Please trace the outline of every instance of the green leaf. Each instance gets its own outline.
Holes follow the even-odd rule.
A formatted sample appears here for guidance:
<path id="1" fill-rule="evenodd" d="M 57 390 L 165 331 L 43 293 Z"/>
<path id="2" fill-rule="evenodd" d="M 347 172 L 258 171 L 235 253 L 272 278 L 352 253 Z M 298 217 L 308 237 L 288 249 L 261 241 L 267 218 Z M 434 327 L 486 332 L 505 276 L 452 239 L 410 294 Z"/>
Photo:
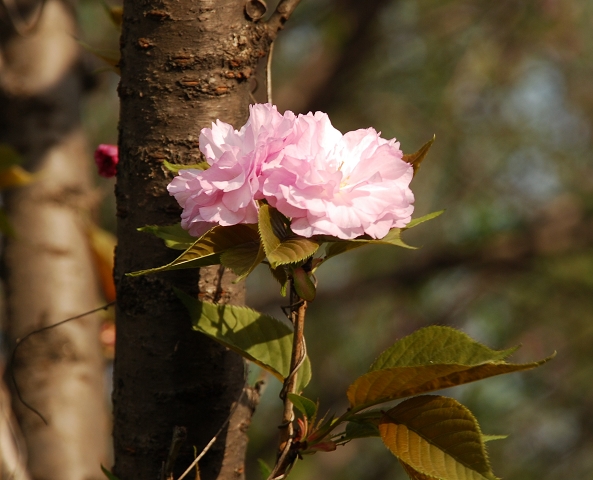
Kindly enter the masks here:
<path id="1" fill-rule="evenodd" d="M 401 366 L 412 366 L 438 364 L 456 364 L 475 365 L 483 363 L 503 360 L 516 351 L 519 347 L 515 347 L 505 350 L 493 350 L 477 342 L 463 332 L 447 326 L 430 326 L 421 329 L 399 340 L 391 347 L 384 351 L 370 367 L 369 371 Z"/>
<path id="2" fill-rule="evenodd" d="M 355 241 L 339 241 L 337 242 L 330 242 L 325 246 L 325 250 L 326 254 L 323 260 L 324 262 L 331 258 L 341 254 L 363 246 L 367 245 L 367 242 Z"/>
<path id="3" fill-rule="evenodd" d="M 258 242 L 252 242 L 239 245 L 232 247 L 221 254 L 220 259 L 222 265 L 232 270 L 238 277 L 234 282 L 238 282 L 246 277 L 265 259 L 265 253 L 258 237 Z"/>
<path id="4" fill-rule="evenodd" d="M 294 287 L 296 292 L 300 298 L 306 301 L 310 302 L 314 300 L 316 295 L 316 288 L 309 275 L 301 266 L 293 270 L 293 277 Z"/>
<path id="5" fill-rule="evenodd" d="M 178 224 L 167 226 L 148 225 L 144 227 L 138 228 L 138 231 L 143 232 L 150 233 L 163 240 L 165 244 L 168 248 L 179 250 L 185 250 L 192 246 L 196 242 L 196 238 L 190 235 L 186 230 L 182 228 L 180 222 Z"/>
<path id="6" fill-rule="evenodd" d="M 314 240 L 296 235 L 290 231 L 288 221 L 280 212 L 266 204 L 260 205 L 259 218 L 259 231 L 266 255 L 271 266 L 275 268 L 281 265 L 300 262 L 312 256 L 319 249 L 319 244 Z"/>
<path id="7" fill-rule="evenodd" d="M 269 265 L 268 265 L 273 278 L 277 280 L 281 287 L 281 294 L 284 298 L 287 295 L 287 291 L 289 283 L 289 278 L 285 266 L 280 266 L 276 268 L 273 268 Z"/>
<path id="8" fill-rule="evenodd" d="M 310 421 L 316 414 L 317 410 L 317 404 L 311 400 L 305 397 L 292 393 L 288 393 L 288 398 L 299 411 Z"/>
<path id="9" fill-rule="evenodd" d="M 418 225 L 425 222 L 440 216 L 441 215 L 446 211 L 442 210 L 440 211 L 433 212 L 431 213 L 415 219 L 413 219 L 401 230 L 407 230 L 413 228 Z"/>
<path id="10" fill-rule="evenodd" d="M 435 140 L 437 136 L 433 135 L 433 138 L 427 142 L 416 152 L 412 154 L 403 154 L 403 160 L 408 163 L 412 164 L 414 171 L 414 175 L 415 175 L 422 161 L 423 161 Z"/>
<path id="11" fill-rule="evenodd" d="M 101 469 L 105 476 L 110 480 L 119 480 L 119 478 L 113 474 L 107 469 L 102 465 L 100 465 L 101 467 Z"/>
<path id="12" fill-rule="evenodd" d="M 422 476 L 416 478 L 432 477 L 444 480 L 497 480 L 491 470 L 479 426 L 476 420 L 469 410 L 454 399 L 438 396 L 420 396 L 405 401 L 386 412 L 379 425 L 379 429 L 383 442 L 398 459 Z"/>
<path id="13" fill-rule="evenodd" d="M 182 165 L 178 164 L 173 164 L 163 159 L 163 166 L 173 173 L 178 174 L 182 170 L 196 169 L 197 170 L 207 170 L 210 166 L 206 161 L 195 164 Z"/>
<path id="14" fill-rule="evenodd" d="M 347 394 L 351 407 L 360 410 L 373 405 L 471 382 L 497 375 L 532 369 L 549 361 L 555 354 L 541 361 L 525 364 L 507 364 L 503 359 L 515 351 L 516 347 L 511 349 L 499 351 L 492 350 L 476 342 L 463 333 L 448 327 L 431 326 L 420 330 L 411 335 L 400 340 L 393 346 L 382 354 L 371 366 L 368 373 L 360 377 L 349 387 Z"/>
<path id="15" fill-rule="evenodd" d="M 482 440 L 484 443 L 492 441 L 501 440 L 508 438 L 508 435 L 488 435 L 482 434 Z"/>
<path id="16" fill-rule="evenodd" d="M 265 369 L 282 381 L 289 375 L 293 338 L 293 331 L 288 325 L 270 316 L 255 311 L 246 307 L 230 305 L 218 305 L 200 301 L 175 288 L 177 295 L 189 311 L 194 330 L 200 331 L 232 350 Z M 306 358 L 298 373 L 298 392 L 302 391 L 308 383 L 311 377 L 310 361 Z"/>
<path id="17" fill-rule="evenodd" d="M 381 436 L 378 427 L 377 422 L 356 422 L 352 421 L 347 423 L 346 428 L 344 432 L 344 436 L 339 441 L 348 440 L 356 438 L 365 438 L 370 437 Z"/>
<path id="18" fill-rule="evenodd" d="M 256 461 L 258 461 L 259 470 L 262 478 L 262 480 L 267 480 L 270 476 L 272 472 L 272 471 L 271 467 L 262 459 L 260 458 Z"/>
<path id="19" fill-rule="evenodd" d="M 197 268 L 210 265 L 216 265 L 221 263 L 220 254 L 230 248 L 259 241 L 259 237 L 257 232 L 253 226 L 241 224 L 226 227 L 216 226 L 198 239 L 175 260 L 164 266 L 128 273 L 129 276 L 137 276 L 164 271 L 170 270 L 192 268 Z"/>

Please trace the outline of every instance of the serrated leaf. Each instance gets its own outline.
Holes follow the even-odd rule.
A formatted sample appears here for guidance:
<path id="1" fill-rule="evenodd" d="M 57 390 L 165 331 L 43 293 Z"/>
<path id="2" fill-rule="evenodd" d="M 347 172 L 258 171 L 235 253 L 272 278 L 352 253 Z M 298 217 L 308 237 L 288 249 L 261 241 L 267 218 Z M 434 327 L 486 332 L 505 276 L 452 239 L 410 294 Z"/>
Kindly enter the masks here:
<path id="1" fill-rule="evenodd" d="M 383 442 L 398 459 L 420 474 L 444 480 L 497 480 L 491 470 L 479 426 L 476 420 L 469 410 L 454 399 L 438 396 L 420 396 L 405 401 L 386 412 L 379 425 L 379 429 Z"/>
<path id="2" fill-rule="evenodd" d="M 407 230 L 413 228 L 418 225 L 425 222 L 433 219 L 438 217 L 443 214 L 446 210 L 443 210 L 434 212 L 415 219 L 413 219 L 401 230 Z"/>
<path id="3" fill-rule="evenodd" d="M 238 277 L 236 282 L 241 280 L 248 276 L 265 258 L 265 253 L 258 237 L 258 242 L 252 242 L 238 245 L 227 250 L 221 254 L 220 259 L 222 265 L 232 270 Z"/>
<path id="4" fill-rule="evenodd" d="M 456 364 L 475 365 L 487 362 L 492 362 L 504 360 L 518 349 L 518 346 L 504 350 L 493 350 L 477 342 L 463 332 L 447 326 L 430 326 L 418 330 L 411 334 L 399 340 L 391 347 L 384 351 L 370 367 L 369 371 L 377 370 L 399 366 L 413 366 L 435 364 Z"/>
<path id="5" fill-rule="evenodd" d="M 268 315 L 263 314 L 246 307 L 230 305 L 218 305 L 200 301 L 175 288 L 177 295 L 189 311 L 194 330 L 199 331 L 260 366 L 271 373 L 282 381 L 289 375 L 293 338 L 293 331 L 288 325 Z M 311 377 L 310 360 L 306 358 L 298 372 L 298 392 L 302 391 L 308 383 Z"/>
<path id="6" fill-rule="evenodd" d="M 283 297 L 287 296 L 287 291 L 289 282 L 289 278 L 284 266 L 280 266 L 276 268 L 273 268 L 269 265 L 268 265 L 273 278 L 277 280 L 281 287 L 281 291 L 280 292 Z"/>
<path id="7" fill-rule="evenodd" d="M 144 227 L 138 228 L 138 231 L 150 233 L 163 240 L 165 244 L 168 248 L 179 250 L 186 250 L 196 242 L 196 238 L 190 235 L 186 230 L 182 228 L 180 222 L 178 224 L 167 226 L 148 225 Z"/>
<path id="8" fill-rule="evenodd" d="M 101 469 L 105 476 L 110 480 L 119 480 L 119 478 L 113 474 L 102 465 L 100 465 L 101 467 Z"/>
<path id="9" fill-rule="evenodd" d="M 427 142 L 416 152 L 412 154 L 403 154 L 403 160 L 408 163 L 412 164 L 414 171 L 414 175 L 415 175 L 422 161 L 423 161 L 435 140 L 437 135 L 433 135 L 433 138 Z"/>
<path id="10" fill-rule="evenodd" d="M 316 295 L 316 289 L 314 284 L 310 278 L 308 273 L 301 267 L 299 267 L 293 270 L 293 282 L 295 290 L 298 296 L 302 299 L 306 301 L 310 302 L 314 300 Z"/>
<path id="11" fill-rule="evenodd" d="M 400 460 L 398 461 L 408 476 L 411 480 L 443 480 L 438 478 L 426 475 L 423 474 L 415 470 L 410 466 Z"/>
<path id="12" fill-rule="evenodd" d="M 292 393 L 288 393 L 288 399 L 293 403 L 294 407 L 298 409 L 309 421 L 316 415 L 317 409 L 317 404 L 311 400 L 305 397 Z"/>
<path id="13" fill-rule="evenodd" d="M 378 358 L 371 366 L 368 373 L 360 377 L 349 387 L 347 394 L 351 407 L 360 410 L 380 403 L 463 384 L 498 375 L 532 369 L 549 361 L 555 354 L 541 361 L 525 364 L 508 364 L 502 360 L 515 351 L 517 347 L 507 350 L 495 351 L 476 342 L 465 334 L 449 327 L 432 326 L 420 330 L 400 340 Z"/>
<path id="14" fill-rule="evenodd" d="M 172 172 L 176 174 L 183 170 L 189 170 L 193 169 L 198 170 L 207 170 L 210 166 L 206 161 L 195 164 L 182 165 L 178 164 L 173 164 L 163 159 L 163 166 Z"/>
<path id="15" fill-rule="evenodd" d="M 259 236 L 253 225 L 238 224 L 226 227 L 217 226 L 210 230 L 197 240 L 177 258 L 168 264 L 163 266 L 129 273 L 126 275 L 133 276 L 137 276 L 169 270 L 193 268 L 197 268 L 210 265 L 216 265 L 221 263 L 220 256 L 223 252 L 239 245 L 248 244 L 255 242 L 259 242 Z"/>
<path id="16" fill-rule="evenodd" d="M 319 249 L 319 244 L 314 240 L 296 235 L 290 231 L 287 219 L 278 211 L 268 205 L 264 204 L 260 206 L 259 215 L 259 231 L 266 255 L 271 266 L 275 268 L 281 265 L 300 262 L 312 256 Z"/>

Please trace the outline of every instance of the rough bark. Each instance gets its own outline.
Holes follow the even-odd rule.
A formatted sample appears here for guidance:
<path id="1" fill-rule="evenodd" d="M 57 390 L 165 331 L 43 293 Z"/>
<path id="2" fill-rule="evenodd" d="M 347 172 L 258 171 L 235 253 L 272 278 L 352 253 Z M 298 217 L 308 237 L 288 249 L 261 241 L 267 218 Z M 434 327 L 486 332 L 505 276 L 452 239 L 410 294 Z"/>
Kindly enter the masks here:
<path id="1" fill-rule="evenodd" d="M 124 3 L 121 70 L 120 162 L 117 183 L 118 244 L 115 273 L 118 300 L 116 353 L 114 379 L 114 416 L 115 474 L 122 479 L 157 479 L 167 458 L 174 426 L 185 427 L 188 436 L 177 458 L 174 474 L 176 478 L 194 459 L 194 446 L 200 452 L 234 410 L 233 419 L 200 464 L 201 479 L 206 480 L 244 478 L 245 434 L 253 408 L 253 394 L 248 390 L 244 396 L 244 363 L 240 357 L 192 330 L 187 313 L 173 293 L 172 286 L 214 301 L 242 303 L 244 295 L 243 286 L 232 284 L 232 274 L 218 268 L 169 272 L 141 277 L 126 277 L 124 273 L 168 263 L 176 255 L 155 238 L 136 230 L 146 224 L 168 225 L 179 222 L 180 209 L 165 189 L 172 176 L 162 165 L 163 159 L 175 163 L 194 163 L 199 160 L 198 141 L 200 130 L 218 118 L 239 128 L 247 119 L 252 77 L 259 59 L 266 54 L 270 40 L 285 21 L 290 8 L 272 17 L 275 27 L 271 35 L 265 24 L 251 22 L 245 14 L 245 2 L 240 0 L 187 0 L 181 1 L 153 0 L 142 2 L 129 0 Z"/>
<path id="2" fill-rule="evenodd" d="M 11 344 L 33 331 L 97 307 L 101 304 L 86 234 L 85 218 L 92 196 L 91 163 L 79 120 L 79 104 L 83 90 L 83 72 L 80 66 L 80 52 L 75 40 L 76 28 L 72 7 L 56 0 L 48 0 L 33 30 L 23 36 L 3 30 L 1 47 L 0 86 L 0 141 L 12 144 L 25 160 L 25 168 L 36 172 L 37 180 L 29 186 L 16 189 L 5 196 L 7 212 L 18 236 L 5 241 L 4 261 L 8 311 L 6 325 L 7 337 Z M 72 479 L 101 478 L 100 464 L 108 459 L 108 419 L 104 391 L 104 365 L 99 342 L 100 316 L 93 315 L 28 338 L 17 350 L 14 373 L 23 398 L 46 418 L 48 425 L 13 396 L 13 406 L 27 445 L 29 470 L 33 479 L 65 478 Z"/>

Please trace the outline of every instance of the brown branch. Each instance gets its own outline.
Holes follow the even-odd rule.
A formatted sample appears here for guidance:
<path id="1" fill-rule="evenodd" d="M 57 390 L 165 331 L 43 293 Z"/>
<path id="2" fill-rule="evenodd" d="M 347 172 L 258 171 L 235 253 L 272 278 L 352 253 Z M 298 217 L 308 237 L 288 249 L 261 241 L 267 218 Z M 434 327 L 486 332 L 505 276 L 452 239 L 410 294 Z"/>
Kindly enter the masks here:
<path id="1" fill-rule="evenodd" d="M 281 0 L 273 14 L 270 17 L 266 23 L 268 28 L 269 36 L 272 41 L 277 37 L 278 33 L 284 26 L 284 25 L 300 2 L 300 0 Z"/>

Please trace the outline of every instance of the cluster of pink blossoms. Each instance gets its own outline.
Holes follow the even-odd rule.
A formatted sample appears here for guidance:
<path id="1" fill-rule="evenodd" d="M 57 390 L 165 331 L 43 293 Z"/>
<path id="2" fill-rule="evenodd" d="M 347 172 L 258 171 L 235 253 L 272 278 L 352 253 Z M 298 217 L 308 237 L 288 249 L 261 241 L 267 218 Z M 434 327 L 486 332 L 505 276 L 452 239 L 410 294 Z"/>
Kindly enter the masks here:
<path id="1" fill-rule="evenodd" d="M 320 112 L 297 116 L 288 110 L 283 116 L 271 104 L 258 104 L 250 107 L 249 121 L 238 131 L 228 124 L 218 121 L 209 128 L 203 129 L 200 136 L 200 148 L 210 166 L 207 170 L 183 169 L 167 188 L 183 208 L 182 227 L 198 238 L 215 225 L 256 224 L 258 219 L 258 200 L 263 200 L 291 219 L 291 230 L 300 236 L 329 235 L 344 239 L 352 239 L 366 234 L 373 238 L 382 238 L 394 227 L 404 227 L 411 219 L 414 197 L 409 185 L 413 175 L 413 166 L 403 161 L 398 141 L 382 139 L 373 128 L 352 131 L 343 135 L 333 127 L 327 115 Z"/>

